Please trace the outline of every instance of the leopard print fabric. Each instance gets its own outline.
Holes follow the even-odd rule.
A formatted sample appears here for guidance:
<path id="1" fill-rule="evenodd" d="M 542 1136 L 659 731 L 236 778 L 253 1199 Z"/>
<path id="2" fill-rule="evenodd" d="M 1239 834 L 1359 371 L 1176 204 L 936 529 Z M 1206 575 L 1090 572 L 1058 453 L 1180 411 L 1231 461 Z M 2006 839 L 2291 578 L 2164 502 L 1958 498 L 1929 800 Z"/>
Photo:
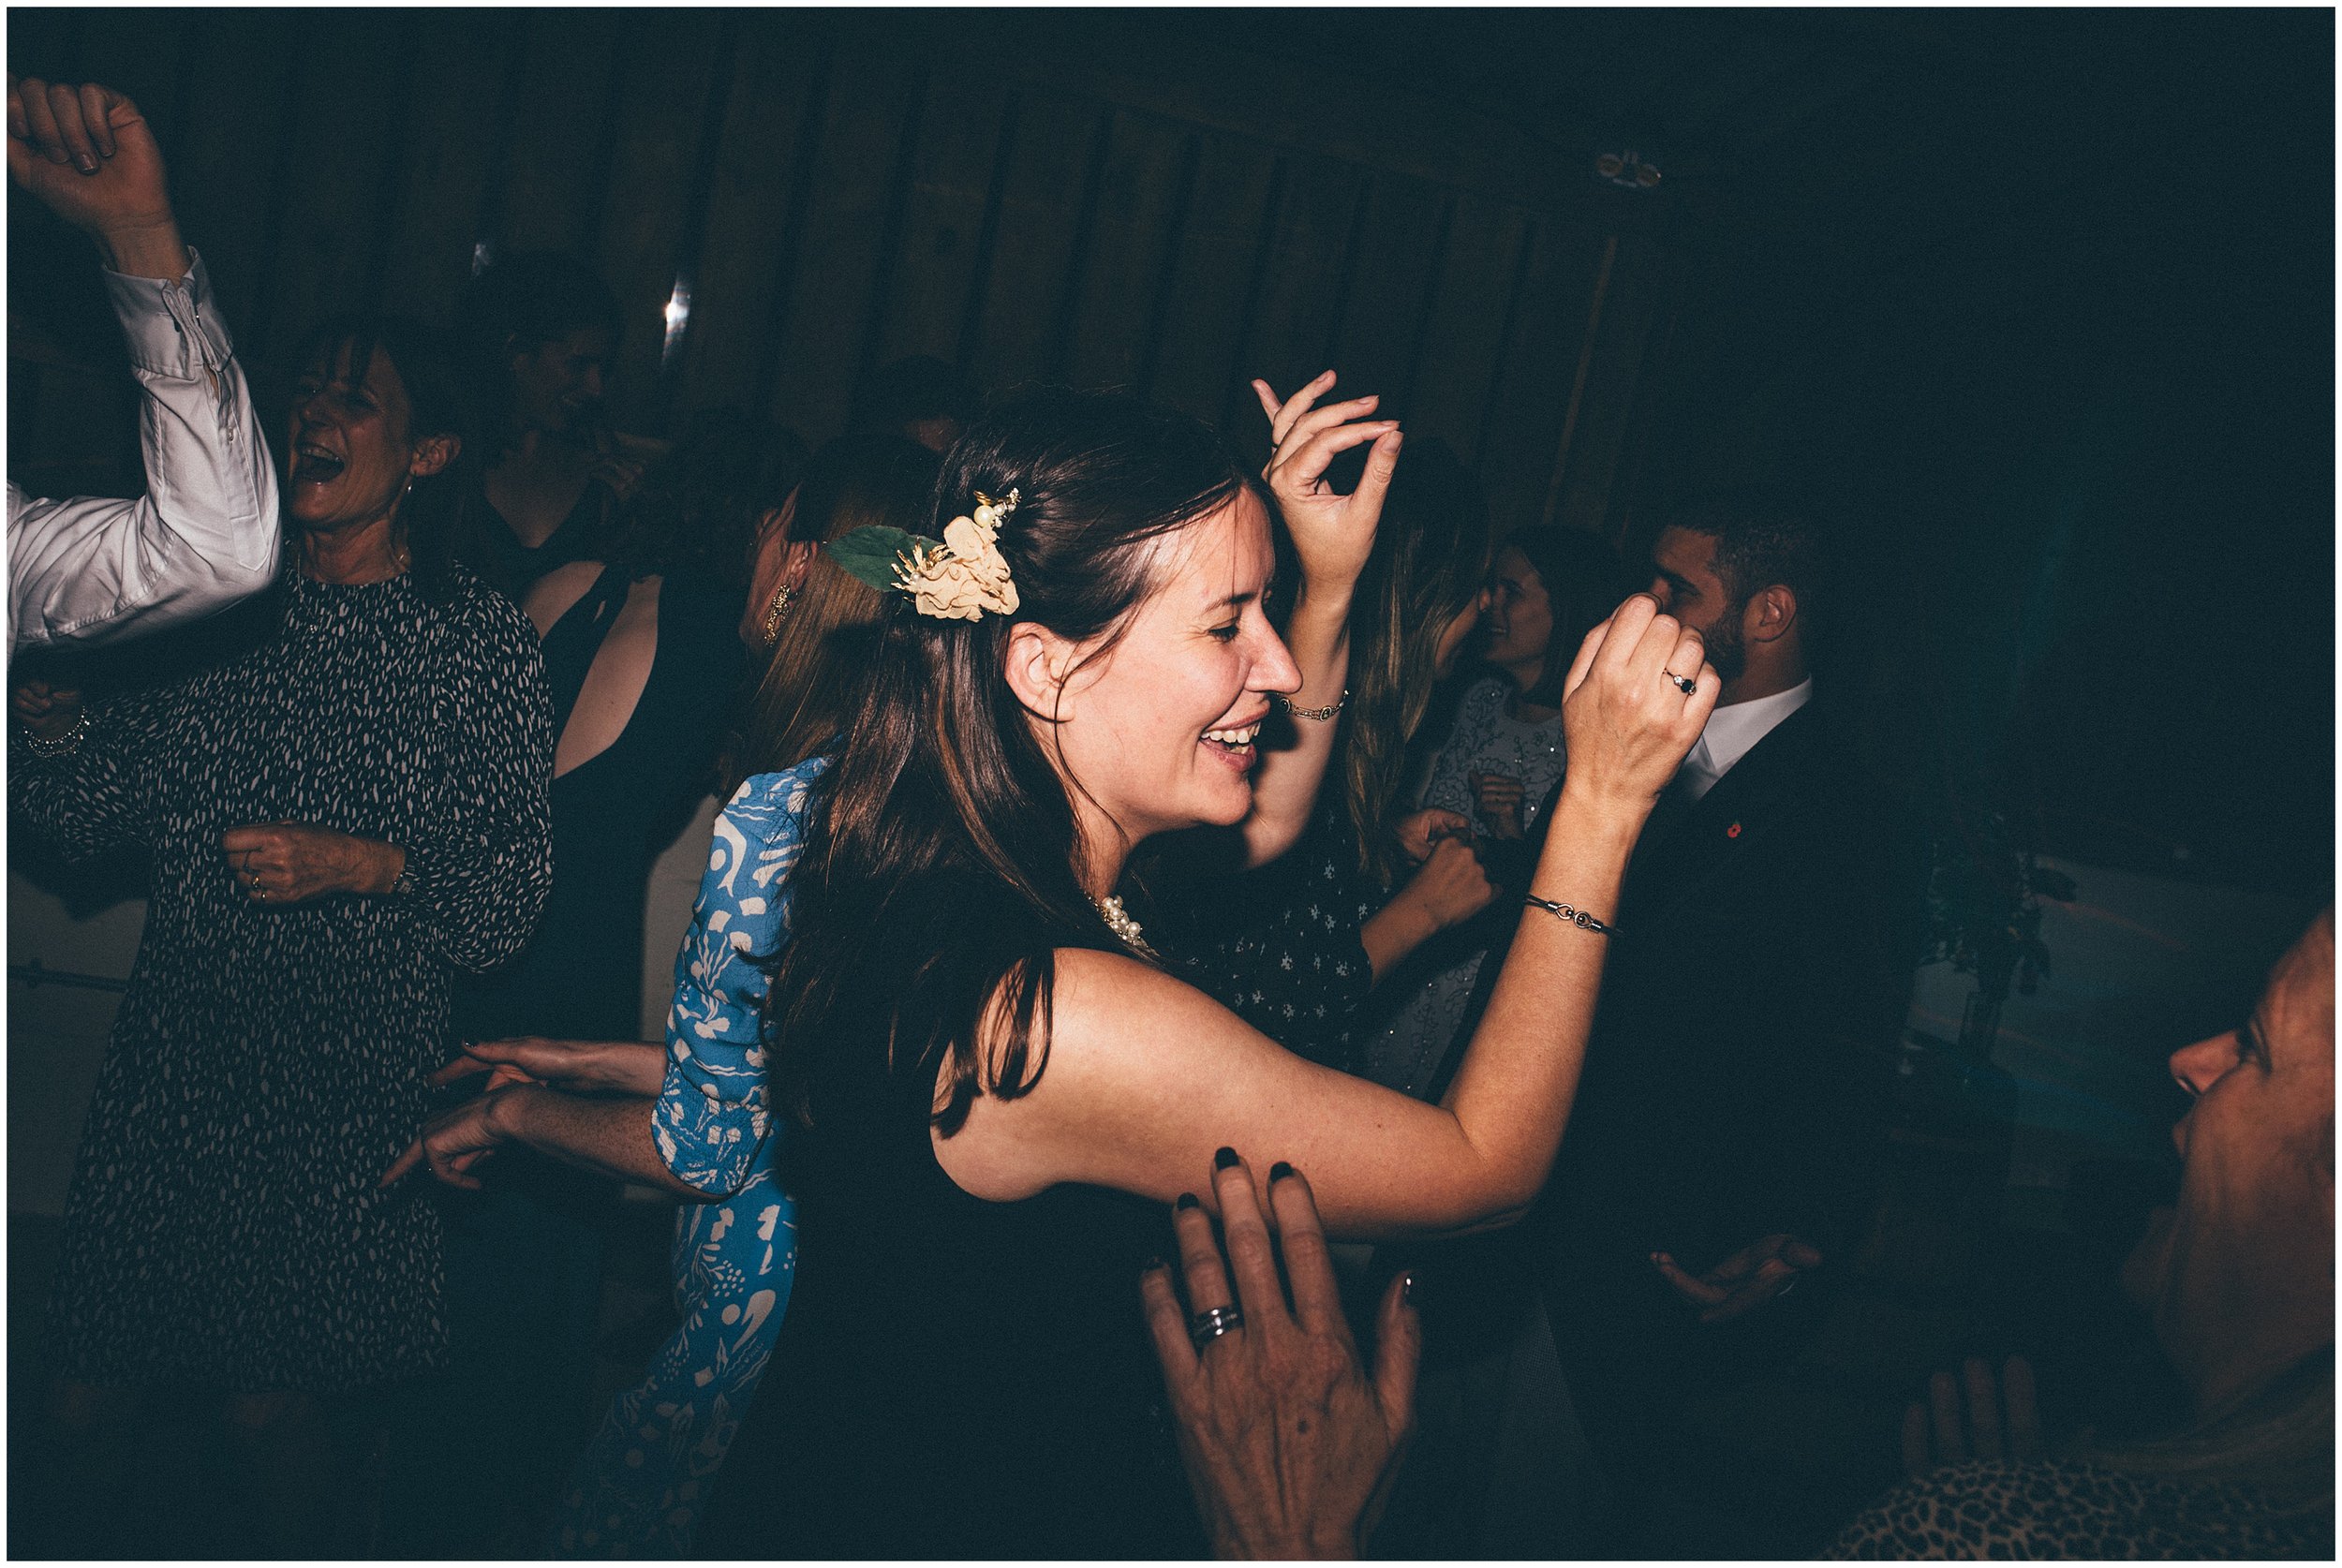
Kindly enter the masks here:
<path id="1" fill-rule="evenodd" d="M 1940 1469 L 1905 1484 L 1850 1523 L 1822 1555 L 1836 1560 L 2292 1560 L 2305 1555 L 2304 1539 L 2242 1490 L 2223 1485 L 2186 1485 L 2166 1478 L 2133 1475 L 2076 1461 L 2000 1462 L 1971 1461 Z"/>

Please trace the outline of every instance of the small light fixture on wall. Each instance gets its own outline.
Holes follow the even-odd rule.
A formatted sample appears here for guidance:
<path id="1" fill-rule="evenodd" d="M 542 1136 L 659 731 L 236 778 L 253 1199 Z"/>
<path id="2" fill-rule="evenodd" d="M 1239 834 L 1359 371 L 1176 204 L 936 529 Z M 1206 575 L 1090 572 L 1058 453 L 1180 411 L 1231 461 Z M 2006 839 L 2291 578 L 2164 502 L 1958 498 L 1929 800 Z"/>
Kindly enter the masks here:
<path id="1" fill-rule="evenodd" d="M 1593 160 L 1596 178 L 1629 190 L 1650 189 L 1658 185 L 1662 178 L 1661 170 L 1631 148 L 1621 152 L 1603 152 Z"/>
<path id="2" fill-rule="evenodd" d="M 664 311 L 665 332 L 661 361 L 662 371 L 671 366 L 679 349 L 689 318 L 691 290 L 689 280 L 678 275 Z"/>

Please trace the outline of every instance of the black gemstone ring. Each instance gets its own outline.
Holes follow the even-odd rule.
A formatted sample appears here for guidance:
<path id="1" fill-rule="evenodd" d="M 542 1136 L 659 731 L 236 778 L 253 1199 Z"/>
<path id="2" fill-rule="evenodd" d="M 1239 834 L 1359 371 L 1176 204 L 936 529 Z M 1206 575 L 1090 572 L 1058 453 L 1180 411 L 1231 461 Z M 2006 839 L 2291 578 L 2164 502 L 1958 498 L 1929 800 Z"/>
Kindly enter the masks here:
<path id="1" fill-rule="evenodd" d="M 1684 695 L 1689 696 L 1695 693 L 1697 686 L 1697 679 L 1681 676 L 1670 671 L 1663 671 L 1664 677 L 1678 688 Z"/>
<path id="2" fill-rule="evenodd" d="M 1192 1314 L 1189 1324 L 1191 1338 L 1198 1352 L 1211 1341 L 1241 1326 L 1244 1320 L 1240 1309 L 1232 1305 L 1227 1307 L 1211 1309 Z"/>

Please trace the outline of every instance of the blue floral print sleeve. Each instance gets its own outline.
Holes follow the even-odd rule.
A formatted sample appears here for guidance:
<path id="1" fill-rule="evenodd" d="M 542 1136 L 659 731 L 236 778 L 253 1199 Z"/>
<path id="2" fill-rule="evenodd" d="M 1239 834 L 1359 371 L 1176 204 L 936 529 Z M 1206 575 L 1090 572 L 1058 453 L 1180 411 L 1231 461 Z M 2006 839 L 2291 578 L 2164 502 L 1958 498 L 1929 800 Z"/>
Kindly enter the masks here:
<path id="1" fill-rule="evenodd" d="M 715 1197 L 679 1211 L 671 1258 L 680 1325 L 652 1357 L 644 1381 L 619 1394 L 574 1472 L 556 1531 L 556 1555 L 589 1558 L 688 1556 L 711 1487 L 777 1340 L 794 1274 L 794 1203 L 778 1183 L 760 1035 L 766 964 L 790 939 L 788 881 L 802 851 L 812 788 L 827 762 L 815 758 L 790 770 L 750 777 L 719 816 L 690 927 L 678 951 L 662 1092 L 653 1118 L 656 1147 L 676 1178 Z"/>
<path id="2" fill-rule="evenodd" d="M 679 1180 L 708 1193 L 734 1193 L 748 1180 L 769 1127 L 763 1051 L 759 1036 L 766 977 L 763 967 L 790 939 L 787 880 L 803 851 L 805 819 L 813 784 L 827 764 L 818 757 L 784 772 L 757 776 L 746 781 L 715 822 L 709 862 L 674 968 L 674 991 L 667 1024 L 667 1067 L 653 1132 L 661 1158 Z"/>

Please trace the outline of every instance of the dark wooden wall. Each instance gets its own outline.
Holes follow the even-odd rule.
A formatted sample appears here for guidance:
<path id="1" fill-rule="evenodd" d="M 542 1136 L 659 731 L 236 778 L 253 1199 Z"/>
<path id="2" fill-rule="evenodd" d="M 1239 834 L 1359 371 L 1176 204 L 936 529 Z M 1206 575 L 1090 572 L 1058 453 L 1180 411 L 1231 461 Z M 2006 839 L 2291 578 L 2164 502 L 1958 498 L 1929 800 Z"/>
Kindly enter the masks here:
<path id="1" fill-rule="evenodd" d="M 1250 376 L 1286 390 L 1326 367 L 1478 468 L 1503 527 L 1551 520 L 1623 533 L 1648 360 L 1670 305 L 1668 257 L 1647 211 L 1523 132 L 1470 111 L 1197 44 L 1170 69 L 1107 20 L 1074 29 L 1005 14 L 551 10 L 16 11 L 9 16 L 11 68 L 119 85 L 140 101 L 162 135 L 186 233 L 200 249 L 265 393 L 310 323 L 334 310 L 379 304 L 444 318 L 482 245 L 562 247 L 593 262 L 618 290 L 628 318 L 614 407 L 625 427 L 658 434 L 717 404 L 763 408 L 816 442 L 838 431 L 859 377 L 908 353 L 956 360 L 994 389 L 1031 378 L 1127 387 L 1210 419 L 1257 446 Z M 674 355 L 662 353 L 662 314 L 679 282 L 689 293 L 689 325 Z M 10 305 L 37 325 L 43 312 L 18 279 Z"/>

